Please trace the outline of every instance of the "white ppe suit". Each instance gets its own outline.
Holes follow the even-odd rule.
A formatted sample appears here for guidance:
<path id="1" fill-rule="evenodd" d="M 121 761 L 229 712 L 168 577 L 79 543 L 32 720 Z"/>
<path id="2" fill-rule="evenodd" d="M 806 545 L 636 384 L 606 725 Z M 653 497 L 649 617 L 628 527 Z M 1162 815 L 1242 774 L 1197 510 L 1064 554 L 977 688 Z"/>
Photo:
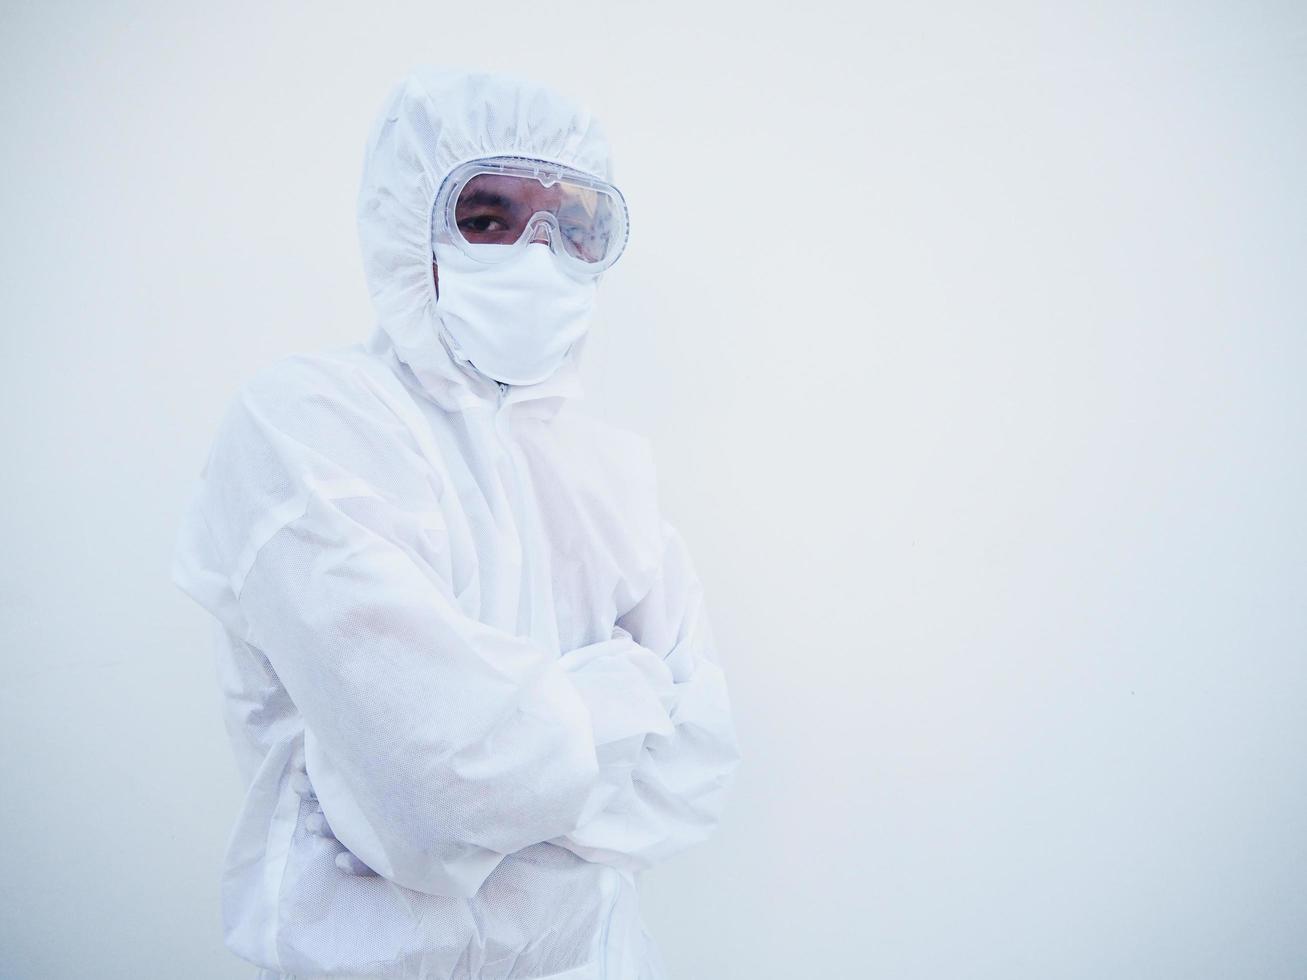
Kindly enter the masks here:
<path id="1" fill-rule="evenodd" d="M 498 154 L 542 158 L 607 178 L 607 148 L 589 115 L 536 86 L 506 79 L 418 70 L 394 90 L 368 141 L 358 216 L 366 276 L 379 321 L 367 342 L 281 359 L 243 384 L 223 417 L 180 533 L 172 569 L 175 583 L 216 617 L 226 724 L 249 789 L 228 844 L 221 896 L 228 947 L 272 975 L 394 978 L 648 980 L 665 976 L 637 909 L 636 872 L 706 837 L 717 821 L 739 757 L 725 684 L 697 579 L 681 536 L 660 514 L 648 441 L 577 412 L 579 341 L 557 372 L 539 384 L 506 387 L 480 374 L 444 343 L 432 273 L 431 208 L 443 176 L 464 160 Z M 348 875 L 333 861 L 340 848 L 307 828 L 320 808 L 340 842 L 380 876 Z M 316 800 L 291 786 L 299 764 L 306 767 Z"/>

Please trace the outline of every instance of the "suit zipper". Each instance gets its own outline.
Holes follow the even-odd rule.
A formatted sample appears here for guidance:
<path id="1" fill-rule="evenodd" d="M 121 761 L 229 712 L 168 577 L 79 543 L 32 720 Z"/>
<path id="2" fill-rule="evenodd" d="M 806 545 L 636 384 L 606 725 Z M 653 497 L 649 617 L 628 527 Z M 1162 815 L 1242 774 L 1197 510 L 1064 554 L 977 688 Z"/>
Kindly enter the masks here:
<path id="1" fill-rule="evenodd" d="M 506 431 L 508 422 L 505 403 L 510 387 L 507 383 L 496 382 L 499 388 L 499 400 L 494 421 L 495 434 L 507 458 L 511 482 L 510 495 L 510 506 L 518 538 L 521 562 L 519 585 L 518 626 L 521 626 L 521 612 L 524 599 L 530 607 L 532 574 L 528 542 L 529 533 L 524 518 L 526 504 L 522 497 L 517 458 L 510 437 Z"/>

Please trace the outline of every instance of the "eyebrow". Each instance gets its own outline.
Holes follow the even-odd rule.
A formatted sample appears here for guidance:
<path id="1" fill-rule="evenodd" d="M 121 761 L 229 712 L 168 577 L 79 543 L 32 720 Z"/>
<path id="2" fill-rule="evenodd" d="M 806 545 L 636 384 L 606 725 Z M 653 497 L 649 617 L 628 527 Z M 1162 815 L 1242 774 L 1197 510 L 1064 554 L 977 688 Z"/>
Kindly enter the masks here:
<path id="1" fill-rule="evenodd" d="M 456 205 L 460 208 L 467 206 L 483 206 L 498 207 L 507 210 L 513 210 L 517 205 L 513 199 L 503 194 L 487 190 L 477 190 L 469 194 L 461 196 Z"/>

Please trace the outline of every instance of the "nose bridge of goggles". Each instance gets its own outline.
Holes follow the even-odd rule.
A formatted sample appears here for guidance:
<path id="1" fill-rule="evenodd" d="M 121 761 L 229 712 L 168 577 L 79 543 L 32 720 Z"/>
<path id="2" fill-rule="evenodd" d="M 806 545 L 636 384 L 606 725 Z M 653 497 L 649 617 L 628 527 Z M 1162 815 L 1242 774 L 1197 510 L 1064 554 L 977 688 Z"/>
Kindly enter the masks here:
<path id="1" fill-rule="evenodd" d="M 551 249 L 556 250 L 561 247 L 562 243 L 557 237 L 560 230 L 556 218 L 552 213 L 544 211 L 537 211 L 528 219 L 525 233 L 529 244 L 539 242 L 549 245 Z"/>

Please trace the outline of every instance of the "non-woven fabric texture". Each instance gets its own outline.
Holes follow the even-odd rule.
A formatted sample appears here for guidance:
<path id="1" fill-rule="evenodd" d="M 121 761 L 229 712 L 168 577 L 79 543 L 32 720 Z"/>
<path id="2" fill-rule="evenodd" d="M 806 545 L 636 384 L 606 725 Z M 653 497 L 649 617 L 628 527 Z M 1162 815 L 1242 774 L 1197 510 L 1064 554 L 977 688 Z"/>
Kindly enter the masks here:
<path id="1" fill-rule="evenodd" d="M 471 155 L 534 155 L 608 177 L 608 152 L 589 114 L 535 85 L 505 78 L 418 70 L 396 87 L 371 133 L 358 205 L 364 266 L 379 321 L 360 343 L 280 359 L 242 385 L 225 411 L 178 537 L 173 581 L 214 616 L 226 725 L 248 790 L 227 848 L 221 900 L 227 945 L 270 976 L 602 980 L 662 980 L 664 972 L 640 917 L 635 879 L 641 870 L 706 838 L 718 821 L 739 755 L 724 675 L 687 543 L 661 513 L 648 441 L 578 412 L 580 342 L 553 376 L 530 386 L 500 386 L 455 356 L 442 339 L 431 270 L 429 211 L 443 174 Z M 343 846 L 379 874 L 351 875 L 335 864 Z M 339 842 L 310 831 L 320 812 Z M 302 767 L 312 784 L 307 796 L 291 784 Z"/>

